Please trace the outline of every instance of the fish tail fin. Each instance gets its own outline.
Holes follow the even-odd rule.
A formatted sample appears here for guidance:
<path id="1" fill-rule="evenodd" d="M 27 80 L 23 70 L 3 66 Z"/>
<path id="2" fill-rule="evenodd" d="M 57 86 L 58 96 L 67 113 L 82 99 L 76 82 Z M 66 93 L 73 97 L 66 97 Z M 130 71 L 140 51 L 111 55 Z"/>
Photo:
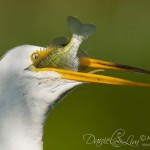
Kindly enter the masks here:
<path id="1" fill-rule="evenodd" d="M 96 31 L 96 27 L 92 24 L 82 24 L 77 18 L 70 16 L 69 16 L 67 20 L 70 33 L 70 34 L 74 35 L 72 34 L 75 34 L 82 37 L 84 38 L 82 39 L 86 39 L 90 36 Z"/>

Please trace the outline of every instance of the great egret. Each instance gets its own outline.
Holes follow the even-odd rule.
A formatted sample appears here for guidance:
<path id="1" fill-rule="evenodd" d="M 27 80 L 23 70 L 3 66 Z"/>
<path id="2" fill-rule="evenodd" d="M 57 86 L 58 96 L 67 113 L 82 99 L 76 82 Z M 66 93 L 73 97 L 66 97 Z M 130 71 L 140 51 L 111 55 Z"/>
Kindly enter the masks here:
<path id="1" fill-rule="evenodd" d="M 73 17 L 69 17 L 68 20 L 69 28 L 72 35 L 70 42 L 65 39 L 61 38 L 55 40 L 51 46 L 47 48 L 37 46 L 27 45 L 19 46 L 12 49 L 5 54 L 2 58 L 0 62 L 0 150 L 43 150 L 43 140 L 42 142 L 44 124 L 48 114 L 53 107 L 73 88 L 83 83 L 91 82 L 96 83 L 111 84 L 122 85 L 137 86 L 150 87 L 150 84 L 142 83 L 106 76 L 93 74 L 95 70 L 88 73 L 79 70 L 80 67 L 88 68 L 105 69 L 109 69 L 125 71 L 137 72 L 141 73 L 150 74 L 150 72 L 143 69 L 117 64 L 112 63 L 104 61 L 97 60 L 86 57 L 82 51 L 78 50 L 80 43 L 86 38 L 95 31 L 95 26 L 80 23 L 77 19 Z"/>

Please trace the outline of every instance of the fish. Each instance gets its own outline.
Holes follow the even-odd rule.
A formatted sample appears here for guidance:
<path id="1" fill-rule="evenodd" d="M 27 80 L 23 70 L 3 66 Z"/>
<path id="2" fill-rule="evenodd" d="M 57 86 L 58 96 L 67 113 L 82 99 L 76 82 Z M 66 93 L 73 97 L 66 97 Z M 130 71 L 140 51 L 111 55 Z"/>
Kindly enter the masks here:
<path id="1" fill-rule="evenodd" d="M 83 41 L 87 39 L 90 36 L 95 33 L 96 29 L 96 26 L 92 24 L 84 24 L 79 21 L 76 17 L 70 16 L 67 19 L 68 26 L 71 37 L 70 39 L 69 39 L 65 37 L 58 37 L 54 39 L 50 46 L 46 48 L 43 50 L 39 50 L 32 54 L 31 57 L 31 61 L 32 61 L 34 66 L 38 68 L 48 67 L 55 68 L 59 68 L 67 70 L 78 71 L 79 71 L 80 59 L 80 57 L 87 55 L 85 51 L 79 49 L 79 48 Z"/>
<path id="2" fill-rule="evenodd" d="M 96 73 L 102 71 L 109 70 L 113 70 L 130 72 L 134 72 L 142 74 L 150 74 L 150 71 L 140 68 L 126 65 L 122 64 L 114 63 L 101 60 L 98 60 L 90 58 L 86 52 L 86 51 L 80 49 L 80 44 L 81 46 L 82 42 L 88 38 L 96 32 L 96 26 L 92 24 L 84 24 L 79 20 L 76 17 L 70 16 L 67 19 L 68 26 L 69 32 L 71 36 L 70 38 L 63 37 L 59 37 L 55 38 L 49 46 L 43 49 L 39 50 L 33 53 L 30 57 L 33 64 L 29 67 L 32 71 L 32 67 L 39 68 L 53 68 L 67 70 L 78 72 L 86 70 L 87 68 L 94 69 L 88 73 Z"/>

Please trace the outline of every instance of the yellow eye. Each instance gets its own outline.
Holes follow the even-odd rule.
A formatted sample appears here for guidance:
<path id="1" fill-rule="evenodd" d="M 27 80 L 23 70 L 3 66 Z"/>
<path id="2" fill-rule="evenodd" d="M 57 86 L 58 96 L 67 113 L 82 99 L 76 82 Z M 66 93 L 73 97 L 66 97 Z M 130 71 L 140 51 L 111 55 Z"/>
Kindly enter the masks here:
<path id="1" fill-rule="evenodd" d="M 37 54 L 36 52 L 32 54 L 31 57 L 31 61 L 34 63 L 38 61 L 39 59 L 39 57 L 38 52 Z"/>

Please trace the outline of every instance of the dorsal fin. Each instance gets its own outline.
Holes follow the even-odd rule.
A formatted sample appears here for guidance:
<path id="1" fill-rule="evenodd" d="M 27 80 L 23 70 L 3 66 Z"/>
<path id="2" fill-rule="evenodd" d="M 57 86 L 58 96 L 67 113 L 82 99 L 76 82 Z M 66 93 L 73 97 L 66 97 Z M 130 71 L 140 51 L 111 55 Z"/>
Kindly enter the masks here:
<path id="1" fill-rule="evenodd" d="M 66 46 L 69 42 L 68 38 L 64 37 L 57 37 L 52 41 L 51 46 L 61 47 Z"/>

